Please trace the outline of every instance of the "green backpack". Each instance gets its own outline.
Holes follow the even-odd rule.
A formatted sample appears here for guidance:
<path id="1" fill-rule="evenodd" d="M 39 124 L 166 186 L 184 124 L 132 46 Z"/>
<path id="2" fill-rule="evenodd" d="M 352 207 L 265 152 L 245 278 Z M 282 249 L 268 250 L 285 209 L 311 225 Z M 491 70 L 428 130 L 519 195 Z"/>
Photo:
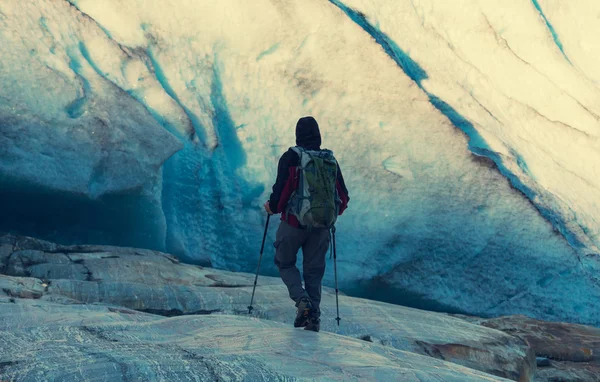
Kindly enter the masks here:
<path id="1" fill-rule="evenodd" d="M 331 228 L 336 222 L 341 201 L 338 195 L 336 186 L 337 174 L 337 162 L 332 151 L 326 149 L 322 150 L 306 150 L 300 147 L 290 148 L 297 153 L 300 159 L 300 164 L 298 168 L 298 188 L 292 193 L 287 209 L 287 213 L 296 216 L 300 224 L 308 228 Z"/>

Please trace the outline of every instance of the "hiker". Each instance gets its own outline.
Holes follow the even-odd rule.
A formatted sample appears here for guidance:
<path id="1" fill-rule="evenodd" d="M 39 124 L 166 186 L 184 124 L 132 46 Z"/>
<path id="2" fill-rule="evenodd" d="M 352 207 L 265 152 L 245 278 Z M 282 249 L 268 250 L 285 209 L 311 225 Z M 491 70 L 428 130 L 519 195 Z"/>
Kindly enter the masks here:
<path id="1" fill-rule="evenodd" d="M 281 156 L 278 166 L 277 177 L 270 199 L 263 205 L 268 214 L 282 214 L 274 245 L 276 249 L 275 262 L 279 270 L 281 278 L 288 289 L 290 298 L 295 301 L 297 309 L 294 327 L 303 327 L 307 330 L 319 331 L 320 319 L 321 283 L 324 275 L 326 254 L 330 245 L 330 229 L 337 217 L 343 213 L 349 201 L 349 196 L 340 168 L 331 151 L 325 149 L 321 151 L 321 136 L 317 121 L 311 116 L 300 118 L 296 126 L 296 147 L 291 148 Z M 305 159 L 312 158 L 323 158 L 319 165 L 313 168 L 313 172 L 302 180 L 311 186 L 303 189 L 313 191 L 313 196 L 304 203 L 314 203 L 314 198 L 320 198 L 320 206 L 332 206 L 314 210 L 307 217 L 303 213 L 307 208 L 300 208 L 302 212 L 297 211 L 299 202 L 295 197 L 300 196 L 299 179 L 303 177 L 301 169 L 301 157 Z M 297 252 L 301 247 L 303 252 L 303 269 L 304 287 L 296 264 Z M 313 187 L 329 187 L 324 185 L 332 185 L 329 190 L 314 189 Z"/>

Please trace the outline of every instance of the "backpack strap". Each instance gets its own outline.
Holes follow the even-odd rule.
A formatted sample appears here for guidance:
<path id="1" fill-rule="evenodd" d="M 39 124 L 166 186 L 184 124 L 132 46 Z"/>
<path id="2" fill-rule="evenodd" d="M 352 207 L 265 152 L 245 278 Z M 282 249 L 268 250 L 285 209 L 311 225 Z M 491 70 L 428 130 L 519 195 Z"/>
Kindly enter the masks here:
<path id="1" fill-rule="evenodd" d="M 299 159 L 299 165 L 296 171 L 297 174 L 299 170 L 300 171 L 301 171 L 302 161 L 302 154 L 304 151 L 304 149 L 298 146 L 288 148 L 293 151 L 298 155 Z M 290 200 L 285 208 L 286 212 L 286 219 L 289 224 L 291 212 Z"/>
<path id="2" fill-rule="evenodd" d="M 299 166 L 298 166 L 300 170 L 304 168 L 303 160 L 304 158 L 304 154 L 310 155 L 307 150 L 299 146 L 290 147 L 291 151 L 292 150 L 298 155 L 299 159 Z"/>

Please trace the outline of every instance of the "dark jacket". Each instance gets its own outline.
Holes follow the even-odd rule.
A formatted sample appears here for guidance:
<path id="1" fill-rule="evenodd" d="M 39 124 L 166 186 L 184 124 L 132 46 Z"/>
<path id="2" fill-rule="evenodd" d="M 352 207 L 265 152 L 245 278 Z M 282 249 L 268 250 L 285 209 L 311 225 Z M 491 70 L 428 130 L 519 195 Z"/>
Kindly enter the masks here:
<path id="1" fill-rule="evenodd" d="M 285 210 L 291 194 L 295 191 L 298 185 L 297 169 L 300 164 L 300 159 L 297 153 L 290 149 L 281 156 L 278 166 L 277 178 L 272 190 L 269 201 L 271 211 L 276 214 L 281 212 L 281 220 L 286 221 L 295 228 L 300 226 L 296 217 L 292 215 L 286 216 Z M 321 137 L 318 125 L 316 121 L 313 117 L 304 117 L 299 120 L 296 127 L 296 145 L 309 150 L 320 150 L 321 142 Z M 342 201 L 339 214 L 341 215 L 346 208 L 350 199 L 348 191 L 345 184 L 341 170 L 338 163 L 336 187 L 339 196 Z"/>

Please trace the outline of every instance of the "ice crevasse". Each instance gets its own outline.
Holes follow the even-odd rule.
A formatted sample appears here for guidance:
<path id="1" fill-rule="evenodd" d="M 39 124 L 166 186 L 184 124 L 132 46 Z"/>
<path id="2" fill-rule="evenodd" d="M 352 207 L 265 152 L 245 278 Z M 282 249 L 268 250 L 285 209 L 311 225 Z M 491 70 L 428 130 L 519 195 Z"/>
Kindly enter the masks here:
<path id="1" fill-rule="evenodd" d="M 142 247 L 172 252 L 185 261 L 233 270 L 254 271 L 265 217 L 261 207 L 274 180 L 277 159 L 294 141 L 294 125 L 298 117 L 311 114 L 320 122 L 324 145 L 336 152 L 353 200 L 338 224 L 338 264 L 340 288 L 348 293 L 431 309 L 487 315 L 522 313 L 545 319 L 600 325 L 594 302 L 600 297 L 599 259 L 600 231 L 600 84 L 598 36 L 600 5 L 592 0 L 566 4 L 551 0 L 511 1 L 496 6 L 485 0 L 465 0 L 459 5 L 435 1 L 308 0 L 300 2 L 253 1 L 251 6 L 232 1 L 40 0 L 25 2 L 9 0 L 0 2 L 0 108 L 0 229 L 67 243 L 99 243 Z M 266 274 L 276 274 L 270 247 L 262 268 Z M 328 267 L 325 283 L 333 284 L 333 267 Z M 276 223 L 268 231 L 272 239 Z"/>

